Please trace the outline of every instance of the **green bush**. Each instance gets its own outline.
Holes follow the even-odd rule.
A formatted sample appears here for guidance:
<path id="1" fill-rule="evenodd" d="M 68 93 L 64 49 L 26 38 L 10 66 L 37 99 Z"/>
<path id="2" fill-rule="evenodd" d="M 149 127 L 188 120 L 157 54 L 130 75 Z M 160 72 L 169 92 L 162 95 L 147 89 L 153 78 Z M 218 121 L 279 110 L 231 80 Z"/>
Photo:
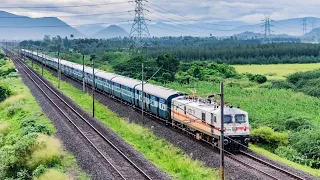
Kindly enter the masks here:
<path id="1" fill-rule="evenodd" d="M 32 176 L 34 177 L 38 177 L 44 173 L 46 169 L 44 165 L 40 165 L 33 171 Z"/>
<path id="2" fill-rule="evenodd" d="M 1 84 L 0 87 L 0 102 L 1 102 L 7 98 L 11 95 L 12 95 L 12 92 L 7 84 Z"/>
<path id="3" fill-rule="evenodd" d="M 256 75 L 248 76 L 250 77 L 249 80 L 253 82 L 258 82 L 256 83 L 262 84 L 266 82 L 267 82 L 267 77 L 263 75 L 257 74 Z"/>
<path id="4" fill-rule="evenodd" d="M 35 133 L 40 133 L 50 135 L 51 133 L 47 126 L 40 124 L 35 124 L 37 123 L 33 120 L 28 119 L 24 119 L 24 121 L 23 119 L 20 125 L 23 129 L 25 136 L 26 134 Z"/>
<path id="5" fill-rule="evenodd" d="M 257 129 L 256 129 L 251 132 L 251 138 L 253 143 L 261 144 L 262 145 L 267 145 L 276 148 L 283 145 L 287 145 L 288 143 L 288 134 L 286 133 L 275 132 L 272 128 L 268 127 L 261 127 Z"/>
<path id="6" fill-rule="evenodd" d="M 275 154 L 279 155 L 279 156 L 287 159 L 292 161 L 296 161 L 299 156 L 302 156 L 298 153 L 299 152 L 292 147 L 290 146 L 282 146 L 278 147 L 275 151 Z"/>
<path id="7" fill-rule="evenodd" d="M 280 80 L 278 81 L 273 81 L 271 87 L 271 88 L 278 89 L 290 89 L 295 90 L 296 88 L 297 87 L 293 84 L 285 80 Z"/>
<path id="8" fill-rule="evenodd" d="M 311 122 L 311 120 L 307 118 L 297 117 L 293 118 L 291 118 L 285 121 L 285 128 L 286 130 L 290 130 L 295 131 L 303 129 L 311 129 L 312 127 L 312 125 L 308 122 Z"/>
<path id="9" fill-rule="evenodd" d="M 299 131 L 297 131 L 295 132 L 290 135 L 289 141 L 292 142 L 292 147 L 294 148 L 300 153 L 307 158 L 312 159 L 320 159 L 320 143 L 319 145 L 320 139 L 320 130 L 316 129 L 309 130 L 307 129 L 303 129 Z"/>

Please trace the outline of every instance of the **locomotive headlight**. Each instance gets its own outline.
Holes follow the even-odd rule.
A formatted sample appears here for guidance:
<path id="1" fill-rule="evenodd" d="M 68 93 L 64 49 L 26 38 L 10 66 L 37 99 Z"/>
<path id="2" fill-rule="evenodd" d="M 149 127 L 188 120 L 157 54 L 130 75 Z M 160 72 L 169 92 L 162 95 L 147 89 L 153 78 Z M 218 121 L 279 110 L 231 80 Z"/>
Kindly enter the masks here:
<path id="1" fill-rule="evenodd" d="M 247 129 L 246 125 L 244 128 L 244 131 L 248 130 Z"/>
<path id="2" fill-rule="evenodd" d="M 224 145 L 228 145 L 229 144 L 229 140 L 225 139 L 224 140 Z"/>
<path id="3" fill-rule="evenodd" d="M 250 140 L 249 138 L 245 138 L 244 140 L 245 144 L 248 144 Z"/>

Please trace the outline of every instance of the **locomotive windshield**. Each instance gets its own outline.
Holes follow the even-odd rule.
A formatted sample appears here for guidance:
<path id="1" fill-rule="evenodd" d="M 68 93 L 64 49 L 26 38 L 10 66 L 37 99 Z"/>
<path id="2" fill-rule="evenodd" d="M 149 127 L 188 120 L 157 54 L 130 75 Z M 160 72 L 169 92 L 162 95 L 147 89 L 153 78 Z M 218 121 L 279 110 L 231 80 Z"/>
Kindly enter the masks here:
<path id="1" fill-rule="evenodd" d="M 230 115 L 224 115 L 224 123 L 228 123 L 226 124 L 231 123 L 232 123 L 232 116 Z"/>
<path id="2" fill-rule="evenodd" d="M 235 114 L 235 122 L 238 123 L 245 123 L 246 122 L 245 115 L 241 114 L 237 114 L 236 116 Z"/>

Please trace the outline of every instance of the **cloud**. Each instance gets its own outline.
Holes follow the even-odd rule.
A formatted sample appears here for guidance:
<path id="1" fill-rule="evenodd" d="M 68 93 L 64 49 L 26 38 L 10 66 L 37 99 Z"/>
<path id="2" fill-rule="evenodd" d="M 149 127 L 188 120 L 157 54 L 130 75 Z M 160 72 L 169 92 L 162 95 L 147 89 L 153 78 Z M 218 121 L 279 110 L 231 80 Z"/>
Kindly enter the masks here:
<path id="1" fill-rule="evenodd" d="M 153 0 L 146 3 L 145 8 L 150 11 L 146 11 L 146 17 L 156 22 L 162 21 L 171 21 L 171 23 L 182 23 L 188 21 L 188 23 L 196 23 L 189 20 L 191 19 L 204 20 L 213 22 L 218 21 L 243 21 L 250 24 L 260 23 L 265 15 L 271 15 L 272 19 L 277 20 L 296 17 L 315 16 L 320 16 L 320 1 L 318 0 L 268 0 L 259 1 L 255 0 L 169 0 Z M 91 0 L 31 0 L 27 1 L 23 0 L 2 0 L 1 5 L 0 9 L 6 11 L 21 15 L 33 17 L 64 16 L 82 14 L 88 14 L 107 13 L 123 11 L 133 11 L 135 6 L 133 2 L 130 3 L 124 0 L 95 0 L 94 2 Z M 132 21 L 134 16 L 133 12 L 129 13 L 115 14 L 86 17 L 59 17 L 63 20 L 70 24 L 81 24 L 111 22 Z M 37 7 L 44 6 L 54 7 L 76 5 L 102 4 L 105 3 L 116 3 L 113 4 L 97 6 L 52 8 L 42 9 L 28 8 L 31 6 Z M 1 8 L 1 7 L 16 6 L 27 8 Z"/>

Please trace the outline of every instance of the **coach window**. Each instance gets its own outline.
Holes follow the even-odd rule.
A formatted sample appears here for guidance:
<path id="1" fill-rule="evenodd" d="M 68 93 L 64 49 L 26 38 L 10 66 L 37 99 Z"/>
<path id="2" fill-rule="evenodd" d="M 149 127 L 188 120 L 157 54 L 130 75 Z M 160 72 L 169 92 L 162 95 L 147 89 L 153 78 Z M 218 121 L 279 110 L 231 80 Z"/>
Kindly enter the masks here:
<path id="1" fill-rule="evenodd" d="M 212 124 L 217 122 L 216 117 L 212 112 L 211 114 L 211 122 Z"/>
<path id="2" fill-rule="evenodd" d="M 202 113 L 202 122 L 203 122 L 207 121 L 206 120 L 205 121 L 206 117 L 205 113 Z"/>

